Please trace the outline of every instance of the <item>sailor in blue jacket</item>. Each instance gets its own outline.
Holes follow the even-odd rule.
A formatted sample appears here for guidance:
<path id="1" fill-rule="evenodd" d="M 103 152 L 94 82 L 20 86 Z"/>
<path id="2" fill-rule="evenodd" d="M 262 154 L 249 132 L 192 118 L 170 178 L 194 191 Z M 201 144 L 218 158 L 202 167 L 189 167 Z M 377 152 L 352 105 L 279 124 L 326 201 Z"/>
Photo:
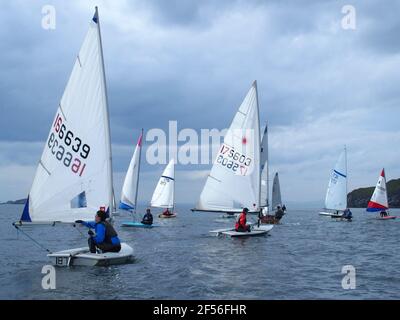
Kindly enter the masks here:
<path id="1" fill-rule="evenodd" d="M 95 235 L 92 230 L 88 231 L 89 236 L 88 242 L 91 253 L 96 253 L 96 248 L 98 248 L 103 252 L 119 252 L 121 249 L 121 245 L 117 233 L 113 227 L 106 219 L 107 216 L 105 211 L 99 210 L 95 217 L 95 221 L 87 222 L 80 220 L 75 221 L 76 223 L 80 223 L 90 229 L 95 229 Z"/>

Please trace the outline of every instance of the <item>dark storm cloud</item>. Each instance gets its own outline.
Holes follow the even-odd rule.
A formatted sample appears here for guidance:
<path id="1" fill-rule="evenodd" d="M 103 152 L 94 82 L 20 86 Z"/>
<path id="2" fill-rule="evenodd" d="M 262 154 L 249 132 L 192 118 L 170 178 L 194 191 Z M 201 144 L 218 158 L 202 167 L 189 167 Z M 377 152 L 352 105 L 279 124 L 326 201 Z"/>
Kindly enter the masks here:
<path id="1" fill-rule="evenodd" d="M 41 29 L 41 9 L 48 1 L 31 1 L 3 1 L 0 17 L 0 111 L 0 165 L 5 173 L 13 161 L 23 166 L 36 164 L 42 150 L 40 146 L 45 138 L 92 14 L 94 5 L 99 4 L 108 85 L 115 170 L 122 174 L 129 162 L 140 128 L 168 128 L 168 120 L 178 120 L 178 129 L 224 128 L 229 126 L 234 114 L 254 79 L 258 80 L 262 124 L 268 119 L 271 130 L 271 171 L 278 170 L 285 172 L 289 195 L 302 197 L 299 187 L 307 181 L 307 173 L 311 172 L 315 181 L 315 197 L 320 197 L 326 186 L 326 173 L 333 164 L 336 153 L 346 142 L 354 153 L 354 162 L 363 162 L 362 178 L 354 180 L 354 185 L 365 183 L 368 168 L 373 171 L 378 159 L 363 152 L 369 148 L 368 141 L 374 141 L 382 152 L 397 156 L 390 143 L 398 140 L 399 95 L 397 85 L 400 81 L 398 70 L 400 63 L 398 38 L 400 23 L 397 16 L 400 6 L 396 1 L 288 1 L 122 1 L 52 1 L 57 11 L 57 28 L 53 32 Z M 341 29 L 342 6 L 350 3 L 356 8 L 357 30 Z M 194 198 L 203 184 L 207 166 L 191 167 L 198 171 L 196 177 L 204 177 L 200 182 L 192 181 Z M 144 165 L 143 170 L 159 173 L 163 167 Z M 23 145 L 28 142 L 35 143 L 28 147 Z M 25 184 L 31 185 L 31 176 Z"/>

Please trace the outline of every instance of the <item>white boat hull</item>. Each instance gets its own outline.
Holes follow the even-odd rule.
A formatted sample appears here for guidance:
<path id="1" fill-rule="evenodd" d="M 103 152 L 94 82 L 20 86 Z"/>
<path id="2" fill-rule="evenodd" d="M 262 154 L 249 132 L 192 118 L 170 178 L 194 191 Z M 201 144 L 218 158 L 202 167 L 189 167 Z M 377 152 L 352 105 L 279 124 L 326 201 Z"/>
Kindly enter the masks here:
<path id="1" fill-rule="evenodd" d="M 258 226 L 254 226 L 251 228 L 251 232 L 236 232 L 234 228 L 228 228 L 220 229 L 209 231 L 211 233 L 217 236 L 220 235 L 227 235 L 232 237 L 249 236 L 253 236 L 265 234 L 272 230 L 272 228 L 275 226 L 271 225 L 262 225 Z"/>
<path id="2" fill-rule="evenodd" d="M 323 216 L 338 217 L 338 218 L 342 217 L 342 214 L 331 213 L 327 212 L 319 212 L 319 215 Z"/>
<path id="3" fill-rule="evenodd" d="M 65 250 L 53 253 L 47 255 L 52 261 L 55 266 L 65 267 L 70 266 L 105 266 L 129 263 L 133 260 L 133 248 L 126 243 L 122 243 L 120 252 L 116 253 L 112 252 L 102 253 L 101 254 L 95 253 L 90 253 L 88 247 L 78 248 Z"/>

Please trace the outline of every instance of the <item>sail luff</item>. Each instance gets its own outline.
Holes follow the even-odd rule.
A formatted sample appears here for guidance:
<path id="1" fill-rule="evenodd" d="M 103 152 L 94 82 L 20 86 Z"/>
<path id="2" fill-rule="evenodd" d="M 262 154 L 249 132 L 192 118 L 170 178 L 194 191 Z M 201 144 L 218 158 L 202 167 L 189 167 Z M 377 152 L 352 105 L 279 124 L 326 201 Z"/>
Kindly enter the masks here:
<path id="1" fill-rule="evenodd" d="M 104 105 L 105 107 L 105 128 L 106 132 L 105 137 L 106 141 L 106 145 L 108 149 L 108 182 L 111 185 L 109 197 L 109 214 L 112 218 L 112 213 L 117 209 L 114 207 L 112 190 L 113 188 L 113 182 L 112 161 L 111 138 L 110 122 L 109 109 L 107 88 L 105 71 L 105 67 L 103 51 L 102 40 L 100 26 L 100 22 L 98 8 L 96 5 L 95 10 L 95 16 L 94 21 L 96 22 L 97 26 L 99 44 L 100 52 L 101 66 L 103 78 L 102 80 Z"/>

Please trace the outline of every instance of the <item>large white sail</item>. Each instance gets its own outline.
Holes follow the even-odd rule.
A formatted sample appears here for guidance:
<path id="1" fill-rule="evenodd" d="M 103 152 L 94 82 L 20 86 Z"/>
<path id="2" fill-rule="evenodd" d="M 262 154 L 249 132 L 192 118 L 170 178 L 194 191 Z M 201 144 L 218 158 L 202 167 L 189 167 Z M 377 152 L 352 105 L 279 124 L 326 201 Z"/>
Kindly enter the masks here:
<path id="1" fill-rule="evenodd" d="M 94 213 L 101 207 L 105 207 L 111 214 L 113 207 L 113 200 L 111 150 L 107 98 L 105 76 L 98 16 L 96 11 L 74 65 L 68 82 L 60 102 L 44 148 L 21 220 L 29 222 L 48 222 L 52 221 L 67 222 L 72 222 L 78 219 L 84 220 L 93 219 Z"/>
<path id="2" fill-rule="evenodd" d="M 128 210 L 129 211 L 134 210 L 136 211 L 138 190 L 139 182 L 139 177 L 141 156 L 142 142 L 143 130 L 138 141 L 127 172 L 124 182 L 121 194 L 121 200 L 119 206 L 120 209 Z"/>
<path id="3" fill-rule="evenodd" d="M 151 202 L 151 207 L 166 208 L 170 209 L 174 207 L 174 185 L 175 181 L 174 166 L 174 159 L 171 159 L 159 180 L 152 197 Z"/>
<path id="4" fill-rule="evenodd" d="M 347 207 L 347 170 L 346 147 L 341 154 L 332 172 L 327 191 L 325 202 L 325 208 L 332 210 L 344 211 Z"/>
<path id="5" fill-rule="evenodd" d="M 261 161 L 260 159 L 261 167 L 261 183 L 260 206 L 268 208 L 269 204 L 269 174 L 268 151 L 268 127 L 266 124 L 261 142 Z"/>
<path id="6" fill-rule="evenodd" d="M 239 212 L 243 207 L 247 207 L 252 212 L 259 211 L 260 207 L 260 133 L 259 114 L 257 90 L 257 84 L 254 82 L 236 114 L 220 148 L 195 210 L 206 211 Z"/>
<path id="7" fill-rule="evenodd" d="M 281 206 L 282 207 L 281 193 L 280 188 L 279 176 L 277 172 L 274 177 L 272 191 L 272 208 L 276 210 L 277 206 Z"/>
<path id="8" fill-rule="evenodd" d="M 380 175 L 373 194 L 368 204 L 367 211 L 370 212 L 374 212 L 381 211 L 385 210 L 389 208 L 388 200 L 386 182 L 385 171 L 383 168 L 382 171 Z"/>

